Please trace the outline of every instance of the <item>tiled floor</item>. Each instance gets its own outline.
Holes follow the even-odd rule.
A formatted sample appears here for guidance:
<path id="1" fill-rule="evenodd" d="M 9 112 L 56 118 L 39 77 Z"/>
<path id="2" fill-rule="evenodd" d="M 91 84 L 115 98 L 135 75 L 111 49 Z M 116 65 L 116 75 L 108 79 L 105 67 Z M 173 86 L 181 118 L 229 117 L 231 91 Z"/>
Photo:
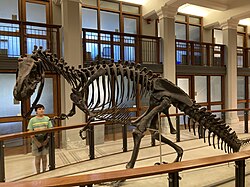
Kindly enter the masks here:
<path id="1" fill-rule="evenodd" d="M 32 180 L 51 177 L 83 174 L 124 169 L 126 164 L 130 158 L 132 148 L 133 144 L 132 139 L 128 139 L 128 145 L 129 151 L 122 154 L 122 141 L 108 142 L 101 145 L 97 145 L 95 149 L 96 159 L 92 160 L 88 160 L 88 147 L 86 146 L 76 149 L 60 149 L 56 150 L 56 170 L 50 171 L 37 175 L 35 175 L 34 160 L 33 156 L 29 154 L 25 155 L 11 156 L 5 158 L 6 176 L 6 181 L 28 180 Z M 180 173 L 181 178 L 180 182 L 180 186 L 188 187 L 213 186 L 220 186 L 227 187 L 234 186 L 234 181 L 232 181 L 234 174 L 234 163 L 230 163 L 198 169 L 185 171 Z M 184 149 L 184 153 L 183 160 L 187 160 L 209 156 L 225 154 L 224 151 L 216 149 L 204 143 L 202 139 L 198 139 L 191 133 L 186 130 L 181 130 L 181 142 L 176 143 Z M 139 155 L 135 167 L 149 166 L 160 161 L 160 147 L 158 143 L 154 148 L 150 146 L 150 136 L 145 136 L 142 141 Z M 123 186 L 127 187 L 138 186 L 156 186 L 154 187 L 168 186 L 168 175 L 158 175 L 144 178 L 138 178 L 124 182 Z M 174 160 L 176 155 L 173 149 L 166 145 L 161 145 L 163 161 L 170 162 Z M 243 134 L 243 124 L 240 124 L 233 127 L 240 138 L 250 137 L 250 134 Z M 174 142 L 175 140 L 175 136 L 169 134 L 167 129 L 164 129 L 163 134 Z M 246 173 L 250 171 L 250 159 L 246 165 Z M 250 186 L 250 177 L 246 177 L 246 186 Z M 243 150 L 250 149 L 250 145 L 242 148 Z M 106 184 L 94 185 L 97 186 L 105 186 L 109 185 L 107 182 Z"/>

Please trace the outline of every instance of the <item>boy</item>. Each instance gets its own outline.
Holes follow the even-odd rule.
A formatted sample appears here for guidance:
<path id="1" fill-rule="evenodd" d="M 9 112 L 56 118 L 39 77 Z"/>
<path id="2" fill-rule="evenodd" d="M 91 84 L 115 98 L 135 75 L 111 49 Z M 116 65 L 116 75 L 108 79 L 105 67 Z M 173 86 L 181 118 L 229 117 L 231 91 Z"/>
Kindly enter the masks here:
<path id="1" fill-rule="evenodd" d="M 38 175 L 40 172 L 40 165 L 42 159 L 42 168 L 44 173 L 46 171 L 47 163 L 48 146 L 49 138 L 47 134 L 42 133 L 40 134 L 33 135 L 31 136 L 32 140 L 32 155 L 35 156 L 35 165 L 37 173 Z M 27 130 L 28 129 L 30 131 L 34 131 L 46 129 L 52 127 L 52 124 L 49 117 L 44 115 L 44 112 L 45 108 L 42 104 L 38 104 L 35 106 L 36 116 L 30 119 Z"/>

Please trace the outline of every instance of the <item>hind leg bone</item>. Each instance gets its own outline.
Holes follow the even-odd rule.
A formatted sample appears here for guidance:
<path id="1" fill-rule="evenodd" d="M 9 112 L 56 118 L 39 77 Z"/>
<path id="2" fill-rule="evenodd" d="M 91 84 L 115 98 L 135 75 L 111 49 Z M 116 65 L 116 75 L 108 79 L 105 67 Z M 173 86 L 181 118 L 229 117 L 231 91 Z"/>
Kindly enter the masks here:
<path id="1" fill-rule="evenodd" d="M 141 140 L 143 137 L 145 132 L 150 125 L 153 119 L 156 115 L 164 110 L 164 109 L 169 108 L 170 104 L 170 100 L 166 97 L 165 97 L 160 100 L 161 101 L 154 102 L 155 107 L 142 118 L 134 124 L 136 127 L 136 128 L 133 133 L 134 145 L 134 146 L 131 158 L 126 167 L 127 168 L 133 168 L 137 158 L 139 151 L 140 144 Z M 159 105 L 156 105 L 157 104 Z"/>

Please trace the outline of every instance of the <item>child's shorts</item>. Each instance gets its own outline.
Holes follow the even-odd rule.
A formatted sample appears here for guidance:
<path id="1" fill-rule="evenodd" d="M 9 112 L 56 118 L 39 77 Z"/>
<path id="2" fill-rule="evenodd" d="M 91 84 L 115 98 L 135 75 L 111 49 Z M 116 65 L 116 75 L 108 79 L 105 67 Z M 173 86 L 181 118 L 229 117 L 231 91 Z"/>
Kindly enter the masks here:
<path id="1" fill-rule="evenodd" d="M 49 148 L 44 146 L 38 149 L 38 147 L 34 144 L 36 143 L 32 143 L 32 155 L 35 156 L 43 156 L 48 154 L 48 150 Z"/>

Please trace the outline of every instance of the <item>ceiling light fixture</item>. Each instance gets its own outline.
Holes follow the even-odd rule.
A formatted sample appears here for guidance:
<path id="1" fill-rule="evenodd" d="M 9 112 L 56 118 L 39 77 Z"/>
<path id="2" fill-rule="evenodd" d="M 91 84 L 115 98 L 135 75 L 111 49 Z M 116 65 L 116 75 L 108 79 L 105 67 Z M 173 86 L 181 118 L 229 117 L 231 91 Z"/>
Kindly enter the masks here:
<path id="1" fill-rule="evenodd" d="M 250 25 L 250 18 L 245 18 L 247 19 L 241 19 L 239 22 L 240 25 L 247 25 L 245 26 Z"/>
<path id="2" fill-rule="evenodd" d="M 181 6 L 178 8 L 178 12 L 187 14 L 192 15 L 203 17 L 207 16 L 207 15 L 213 11 L 215 11 L 215 10 L 203 7 L 190 4 L 186 3 L 188 4 L 185 4 Z"/>

